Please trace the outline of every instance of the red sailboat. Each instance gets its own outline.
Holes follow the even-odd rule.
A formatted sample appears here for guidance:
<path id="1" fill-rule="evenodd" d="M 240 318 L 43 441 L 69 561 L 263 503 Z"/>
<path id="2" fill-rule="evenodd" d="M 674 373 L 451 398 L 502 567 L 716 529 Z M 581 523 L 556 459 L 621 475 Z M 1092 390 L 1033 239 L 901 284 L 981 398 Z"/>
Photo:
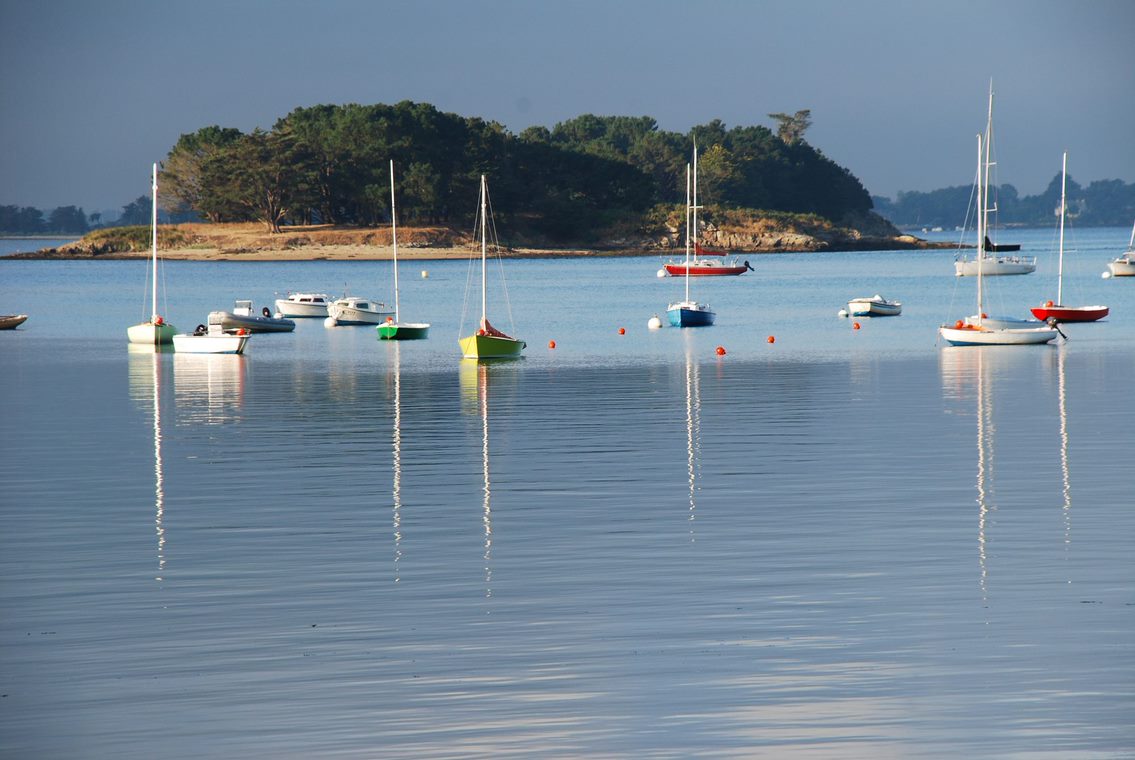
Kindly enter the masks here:
<path id="1" fill-rule="evenodd" d="M 1058 274 L 1058 291 L 1056 301 L 1048 300 L 1042 305 L 1031 309 L 1032 314 L 1039 320 L 1044 321 L 1067 322 L 1087 322 L 1096 321 L 1108 315 L 1110 309 L 1105 305 L 1073 306 L 1064 305 L 1062 299 L 1062 291 L 1064 240 L 1066 165 L 1067 155 L 1065 151 L 1063 158 L 1062 179 L 1062 191 L 1060 215 L 1059 257 Z"/>

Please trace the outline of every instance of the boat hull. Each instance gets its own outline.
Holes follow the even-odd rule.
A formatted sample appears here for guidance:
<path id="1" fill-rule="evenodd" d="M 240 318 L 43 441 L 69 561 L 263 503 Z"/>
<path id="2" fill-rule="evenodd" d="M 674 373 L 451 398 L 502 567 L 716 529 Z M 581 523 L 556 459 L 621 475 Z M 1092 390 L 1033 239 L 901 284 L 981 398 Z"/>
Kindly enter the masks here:
<path id="1" fill-rule="evenodd" d="M 688 327 L 711 326 L 715 320 L 715 313 L 706 305 L 689 302 L 671 304 L 668 308 L 667 312 L 669 323 L 675 327 Z"/>
<path id="2" fill-rule="evenodd" d="M 14 329 L 27 320 L 28 315 L 21 314 L 19 315 L 6 315 L 0 316 L 0 329 Z"/>
<path id="3" fill-rule="evenodd" d="M 1113 260 L 1108 263 L 1108 268 L 1111 274 L 1116 277 L 1125 276 L 1135 276 L 1135 256 L 1125 256 Z"/>
<path id="4" fill-rule="evenodd" d="M 134 344 L 155 345 L 170 344 L 177 331 L 176 327 L 167 323 L 156 324 L 151 321 L 128 327 L 127 331 L 129 342 Z"/>
<path id="5" fill-rule="evenodd" d="M 688 267 L 685 263 L 667 263 L 663 266 L 667 274 L 671 276 L 684 276 L 688 273 L 690 277 L 709 276 L 735 276 L 743 274 L 749 270 L 749 266 L 742 264 L 729 263 L 722 261 L 704 260 L 691 263 Z"/>
<path id="6" fill-rule="evenodd" d="M 339 325 L 378 325 L 385 321 L 387 317 L 393 316 L 393 311 L 388 311 L 368 308 L 364 309 L 336 302 L 328 306 L 328 317 L 335 319 Z"/>
<path id="7" fill-rule="evenodd" d="M 243 354 L 249 340 L 249 335 L 235 335 L 224 333 L 211 333 L 206 335 L 178 334 L 173 336 L 173 343 L 175 351 L 179 353 L 225 354 Z"/>
<path id="8" fill-rule="evenodd" d="M 896 316 L 901 314 L 902 304 L 898 302 L 891 302 L 883 300 L 865 299 L 856 299 L 848 302 L 847 308 L 850 316 L 855 317 L 882 316 Z"/>
<path id="9" fill-rule="evenodd" d="M 459 340 L 459 345 L 464 359 L 490 359 L 519 357 L 526 346 L 524 341 L 512 338 L 475 334 Z"/>
<path id="10" fill-rule="evenodd" d="M 1054 328 L 1046 326 L 1031 328 L 992 329 L 963 325 L 962 327 L 941 327 L 939 331 L 941 336 L 952 345 L 958 346 L 1045 344 L 1054 340 L 1059 334 Z"/>
<path id="11" fill-rule="evenodd" d="M 1036 320 L 1002 316 L 979 316 L 975 314 L 965 318 L 964 324 L 972 327 L 981 326 L 988 329 L 1018 329 L 1044 327 L 1043 323 Z"/>
<path id="12" fill-rule="evenodd" d="M 213 311 L 208 314 L 208 325 L 219 325 L 224 332 L 234 331 L 242 328 L 254 333 L 275 332 L 290 332 L 295 330 L 295 323 L 292 319 L 237 314 L 225 311 Z"/>
<path id="13" fill-rule="evenodd" d="M 1031 312 L 1038 320 L 1046 322 L 1052 320 L 1059 322 L 1089 322 L 1096 321 L 1108 315 L 1110 309 L 1106 306 L 1098 305 L 1078 307 L 1055 305 L 1030 308 Z"/>
<path id="14" fill-rule="evenodd" d="M 291 318 L 326 318 L 328 314 L 328 305 L 330 298 L 325 294 L 293 294 L 290 298 L 276 299 L 275 303 L 276 311 L 284 317 Z"/>
<path id="15" fill-rule="evenodd" d="M 427 338 L 430 325 L 423 323 L 403 323 L 387 322 L 377 326 L 378 337 L 382 340 L 419 340 Z"/>
<path id="16" fill-rule="evenodd" d="M 1021 256 L 997 256 L 984 258 L 980 262 L 981 276 L 1023 275 L 1034 272 L 1036 268 L 1036 258 Z M 979 272 L 979 260 L 963 258 L 955 260 L 955 276 L 977 276 Z"/>

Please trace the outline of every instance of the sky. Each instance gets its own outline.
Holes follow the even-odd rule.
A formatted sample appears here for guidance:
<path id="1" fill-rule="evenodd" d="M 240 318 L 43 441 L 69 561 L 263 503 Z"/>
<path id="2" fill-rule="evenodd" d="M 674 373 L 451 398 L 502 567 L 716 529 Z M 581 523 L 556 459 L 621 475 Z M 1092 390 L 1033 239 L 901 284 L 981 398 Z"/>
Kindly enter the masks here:
<path id="1" fill-rule="evenodd" d="M 149 164 L 164 159 L 180 135 L 214 124 L 243 130 L 267 129 L 295 108 L 320 104 L 426 102 L 444 111 L 501 122 L 513 133 L 586 114 L 654 117 L 662 130 L 681 132 L 718 118 L 730 126 L 775 125 L 768 113 L 811 109 L 813 124 L 805 139 L 860 179 L 871 194 L 886 196 L 972 183 L 977 134 L 985 125 L 989 82 L 993 80 L 997 179 L 1026 195 L 1041 193 L 1060 169 L 1062 151 L 1068 150 L 1069 175 L 1083 185 L 1101 179 L 1135 180 L 1135 0 L 717 0 L 305 0 L 0 0 L 0 204 L 42 208 L 76 205 L 88 212 L 116 209 L 149 192 Z"/>

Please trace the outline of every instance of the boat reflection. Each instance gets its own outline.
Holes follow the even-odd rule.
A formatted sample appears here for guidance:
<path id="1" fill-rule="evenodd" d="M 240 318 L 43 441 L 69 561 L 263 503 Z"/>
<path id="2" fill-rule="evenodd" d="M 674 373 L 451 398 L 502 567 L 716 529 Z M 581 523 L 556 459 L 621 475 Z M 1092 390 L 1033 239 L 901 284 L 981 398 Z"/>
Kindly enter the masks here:
<path id="1" fill-rule="evenodd" d="M 467 413 L 474 412 L 479 416 L 481 423 L 481 451 L 483 484 L 482 491 L 482 520 L 484 532 L 484 549 L 483 554 L 486 597 L 492 597 L 492 524 L 488 410 L 489 377 L 494 365 L 488 362 L 473 360 L 461 360 L 459 374 L 461 389 L 462 411 Z"/>
<path id="2" fill-rule="evenodd" d="M 164 471 L 162 453 L 162 417 L 161 413 L 163 378 L 165 370 L 165 361 L 162 356 L 162 347 L 144 344 L 128 344 L 129 397 L 143 410 L 152 414 L 154 461 L 154 487 L 155 527 L 157 547 L 157 573 L 155 580 L 161 582 L 164 577 L 165 562 L 164 493 Z"/>
<path id="3" fill-rule="evenodd" d="M 1071 540 L 1071 491 L 1070 482 L 1068 421 L 1066 403 L 1066 380 L 1065 367 L 1067 344 L 1062 342 L 1056 349 L 1057 385 L 1060 440 L 1060 455 L 1062 479 L 1062 493 L 1063 497 L 1062 514 L 1064 522 L 1064 542 L 1066 559 Z"/>
<path id="4" fill-rule="evenodd" d="M 214 425 L 235 421 L 240 418 L 247 373 L 247 359 L 239 355 L 175 353 L 173 357 L 176 408 L 181 422 Z"/>
<path id="5" fill-rule="evenodd" d="M 391 369 L 389 376 L 393 386 L 392 392 L 393 402 L 392 463 L 393 474 L 392 491 L 392 525 L 394 544 L 393 571 L 395 584 L 400 581 L 399 563 L 402 555 L 401 544 L 402 535 L 401 528 L 401 520 L 402 500 L 401 496 L 402 474 L 401 396 L 400 355 L 401 346 L 399 341 L 391 341 Z"/>
<path id="6" fill-rule="evenodd" d="M 698 482 L 701 472 L 700 390 L 700 368 L 695 359 L 690 334 L 686 332 L 685 361 L 687 459 L 688 499 L 688 515 L 690 538 L 691 542 L 695 541 L 694 526 L 696 515 L 696 499 L 699 489 Z"/>

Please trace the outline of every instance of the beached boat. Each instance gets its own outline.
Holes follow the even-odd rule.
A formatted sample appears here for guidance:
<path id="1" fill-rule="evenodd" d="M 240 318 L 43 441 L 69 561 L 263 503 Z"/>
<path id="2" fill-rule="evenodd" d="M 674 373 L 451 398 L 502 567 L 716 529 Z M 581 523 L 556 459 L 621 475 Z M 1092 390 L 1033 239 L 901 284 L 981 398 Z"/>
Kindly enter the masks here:
<path id="1" fill-rule="evenodd" d="M 149 319 L 138 324 L 128 327 L 128 342 L 135 344 L 161 345 L 170 343 L 177 330 L 174 326 L 166 322 L 157 310 L 157 291 L 158 269 L 157 242 L 157 163 L 152 165 L 152 209 L 151 232 L 152 243 L 151 298 L 151 315 Z"/>
<path id="2" fill-rule="evenodd" d="M 242 328 L 252 332 L 289 332 L 295 330 L 295 321 L 284 317 L 274 317 L 268 308 L 264 307 L 259 315 L 254 312 L 251 300 L 236 300 L 232 311 L 215 310 L 208 314 L 207 321 L 209 325 L 219 325 L 224 332 L 234 332 Z"/>
<path id="3" fill-rule="evenodd" d="M 1048 325 L 1039 325 L 1035 327 L 994 327 L 986 323 L 983 306 L 983 268 L 979 264 L 976 281 L 977 301 L 977 311 L 975 317 L 957 320 L 952 326 L 942 325 L 938 332 L 949 344 L 957 346 L 1002 345 L 1042 344 L 1054 340 L 1059 333 L 1056 328 Z M 978 170 L 976 199 L 977 203 L 977 214 L 978 240 L 983 238 L 988 215 L 987 196 L 989 159 L 987 150 L 983 155 L 983 140 L 980 133 L 977 137 Z"/>
<path id="4" fill-rule="evenodd" d="M 885 300 L 881 295 L 877 294 L 871 297 L 865 297 L 853 299 L 848 302 L 847 308 L 849 315 L 853 317 L 874 316 L 893 316 L 900 315 L 902 310 L 902 302 Z"/>
<path id="5" fill-rule="evenodd" d="M 18 326 L 26 321 L 29 316 L 25 314 L 21 314 L 17 315 L 0 315 L 0 330 L 14 329 Z"/>
<path id="6" fill-rule="evenodd" d="M 276 311 L 280 316 L 288 318 L 326 318 L 328 314 L 328 305 L 332 299 L 325 293 L 307 293 L 289 292 L 286 297 L 275 300 Z"/>
<path id="7" fill-rule="evenodd" d="M 179 353 L 233 354 L 242 354 L 245 349 L 250 338 L 250 333 L 243 329 L 239 330 L 235 333 L 227 333 L 218 325 L 198 325 L 194 333 L 182 334 L 175 334 L 172 340 L 175 351 Z"/>
<path id="8" fill-rule="evenodd" d="M 679 327 L 712 326 L 715 320 L 715 313 L 709 305 L 695 301 L 690 297 L 691 227 L 696 230 L 697 191 L 696 184 L 697 150 L 695 145 L 693 155 L 693 167 L 692 182 L 693 194 L 691 203 L 691 168 L 687 163 L 686 182 L 686 216 L 685 257 L 686 269 L 683 277 L 685 285 L 684 300 L 669 303 L 667 309 L 668 320 L 672 326 Z"/>
<path id="9" fill-rule="evenodd" d="M 427 338 L 430 325 L 426 323 L 416 323 L 402 322 L 400 318 L 400 300 L 398 270 L 398 254 L 394 180 L 394 161 L 390 160 L 392 233 L 393 257 L 394 299 L 395 308 L 393 317 L 387 317 L 386 321 L 378 326 L 377 330 L 379 339 L 388 340 L 414 340 Z"/>
<path id="10" fill-rule="evenodd" d="M 978 235 L 978 247 L 976 253 L 972 258 L 964 254 L 955 257 L 955 276 L 989 276 L 1020 275 L 1032 273 L 1036 268 L 1036 257 L 1021 255 L 1015 252 L 1020 250 L 1020 244 L 994 244 L 989 237 L 989 228 L 987 222 L 984 231 Z M 993 90 L 991 81 L 989 90 L 988 113 L 985 135 L 986 157 L 986 165 L 993 165 L 988 161 L 992 136 L 992 122 Z M 990 209 L 996 211 L 996 206 L 992 205 Z M 990 205 L 988 197 L 984 204 Z M 988 192 L 988 182 L 986 182 L 986 192 Z"/>
<path id="11" fill-rule="evenodd" d="M 1128 247 L 1125 253 L 1109 262 L 1108 267 L 1110 273 L 1114 276 L 1135 276 L 1135 225 L 1133 225 L 1131 237 Z"/>
<path id="12" fill-rule="evenodd" d="M 333 320 L 339 325 L 377 325 L 384 321 L 386 317 L 393 316 L 394 312 L 388 309 L 385 303 L 355 296 L 345 296 L 334 301 L 328 305 L 328 320 Z"/>
<path id="13" fill-rule="evenodd" d="M 1032 308 L 1031 313 L 1039 320 L 1061 322 L 1087 322 L 1096 321 L 1109 314 L 1109 308 L 1103 305 L 1071 306 L 1063 304 L 1064 235 L 1066 200 L 1066 173 L 1067 153 L 1064 152 L 1062 164 L 1062 189 L 1060 213 L 1058 280 L 1057 298 L 1055 302 L 1051 300 L 1040 306 Z"/>
<path id="14" fill-rule="evenodd" d="M 486 178 L 481 174 L 480 195 L 481 258 L 481 315 L 477 330 L 472 334 L 458 340 L 463 359 L 494 359 L 519 357 L 526 346 L 525 342 L 505 334 L 491 325 L 487 318 L 487 282 L 486 277 L 487 263 L 488 194 Z"/>

